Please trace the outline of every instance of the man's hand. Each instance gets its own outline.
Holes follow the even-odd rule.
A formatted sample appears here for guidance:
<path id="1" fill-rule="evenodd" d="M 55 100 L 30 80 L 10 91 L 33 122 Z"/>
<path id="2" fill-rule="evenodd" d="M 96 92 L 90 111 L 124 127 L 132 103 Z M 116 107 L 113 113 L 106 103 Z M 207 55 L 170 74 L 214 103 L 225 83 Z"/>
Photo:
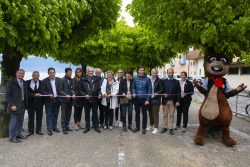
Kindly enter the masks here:
<path id="1" fill-rule="evenodd" d="M 90 100 L 88 99 L 90 99 L 89 95 L 85 95 L 86 99 Z"/>
<path id="2" fill-rule="evenodd" d="M 145 101 L 145 105 L 149 105 L 149 101 Z"/>
<path id="3" fill-rule="evenodd" d="M 72 95 L 72 99 L 76 100 L 74 99 L 76 99 L 75 95 Z"/>
<path id="4" fill-rule="evenodd" d="M 178 102 L 177 101 L 175 105 L 176 107 L 180 106 L 180 103 Z"/>
<path id="5" fill-rule="evenodd" d="M 50 94 L 50 98 L 54 98 L 54 95 L 52 94 Z"/>
<path id="6" fill-rule="evenodd" d="M 11 107 L 12 112 L 13 111 L 17 111 L 17 109 L 15 105 L 14 105 L 12 106 Z"/>
<path id="7" fill-rule="evenodd" d="M 98 99 L 101 99 L 103 97 L 100 95 L 99 94 Z"/>
<path id="8" fill-rule="evenodd" d="M 133 97 L 136 97 L 136 94 L 132 94 Z"/>
<path id="9" fill-rule="evenodd" d="M 36 93 L 35 96 L 36 97 L 41 96 L 41 94 L 40 93 Z"/>
<path id="10" fill-rule="evenodd" d="M 66 98 L 69 99 L 70 99 L 70 95 L 66 95 Z"/>

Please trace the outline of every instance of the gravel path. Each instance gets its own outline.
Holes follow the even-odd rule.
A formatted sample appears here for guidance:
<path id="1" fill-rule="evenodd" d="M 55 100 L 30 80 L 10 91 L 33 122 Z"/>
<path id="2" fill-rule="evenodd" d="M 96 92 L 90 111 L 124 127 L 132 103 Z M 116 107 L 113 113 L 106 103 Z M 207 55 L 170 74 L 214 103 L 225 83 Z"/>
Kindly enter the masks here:
<path id="1" fill-rule="evenodd" d="M 196 103 L 192 103 L 190 110 L 190 124 L 187 132 L 185 133 L 178 131 L 172 136 L 167 133 L 154 135 L 150 132 L 143 136 L 140 132 L 135 134 L 131 132 L 122 132 L 120 128 L 114 128 L 112 131 L 108 130 L 104 131 L 103 129 L 100 135 L 93 130 L 84 135 L 81 131 L 70 132 L 67 136 L 61 133 L 55 134 L 50 137 L 47 134 L 43 136 L 34 135 L 25 140 L 21 143 L 15 144 L 10 143 L 5 139 L 0 139 L 0 166 L 3 167 L 63 167 L 118 167 L 172 167 L 225 167 L 250 167 L 250 122 L 234 117 L 231 128 L 232 130 L 232 135 L 238 142 L 237 146 L 230 148 L 223 145 L 220 138 L 214 139 L 206 139 L 206 146 L 197 146 L 193 143 L 192 138 L 196 132 L 198 123 L 197 115 L 200 104 Z M 23 128 L 27 129 L 27 119 Z M 44 125 L 43 132 L 46 132 Z M 71 122 L 73 128 L 73 119 Z M 160 120 L 162 121 L 162 116 Z M 43 123 L 45 124 L 45 119 Z"/>

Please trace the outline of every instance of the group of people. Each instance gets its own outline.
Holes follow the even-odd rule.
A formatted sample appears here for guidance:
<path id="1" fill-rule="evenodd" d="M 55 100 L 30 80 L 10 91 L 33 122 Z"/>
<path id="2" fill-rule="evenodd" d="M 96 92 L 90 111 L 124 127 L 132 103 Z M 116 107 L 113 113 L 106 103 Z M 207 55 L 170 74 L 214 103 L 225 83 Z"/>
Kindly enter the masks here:
<path id="1" fill-rule="evenodd" d="M 162 104 L 163 114 L 163 127 L 160 131 L 162 134 L 169 130 L 169 134 L 173 135 L 175 130 L 180 129 L 182 115 L 183 117 L 182 133 L 186 131 L 188 119 L 188 110 L 192 100 L 193 89 L 193 85 L 187 78 L 187 72 L 181 72 L 181 81 L 174 79 L 174 71 L 171 67 L 167 71 L 167 78 L 161 80 L 158 76 L 158 72 L 155 68 L 151 70 L 151 77 L 147 77 L 144 66 L 139 66 L 137 70 L 137 76 L 133 78 L 133 72 L 129 70 L 125 71 L 119 69 L 117 73 L 118 78 L 116 80 L 114 72 L 110 70 L 106 72 L 106 78 L 102 77 L 102 72 L 100 68 L 96 69 L 89 67 L 85 75 L 81 68 L 76 68 L 74 78 L 72 78 L 72 68 L 65 68 L 65 76 L 61 78 L 56 77 L 56 72 L 54 68 L 48 68 L 48 77 L 41 81 L 38 70 L 32 73 L 32 79 L 27 81 L 23 80 L 25 73 L 23 69 L 17 70 L 16 77 L 7 83 L 6 96 L 8 106 L 8 110 L 11 114 L 9 129 L 9 141 L 15 143 L 21 142 L 21 139 L 25 139 L 33 134 L 44 135 L 41 130 L 43 114 L 43 108 L 45 105 L 47 133 L 50 137 L 55 132 L 59 134 L 60 130 L 57 125 L 58 115 L 61 110 L 61 128 L 63 134 L 68 134 L 68 132 L 73 130 L 70 126 L 70 121 L 72 113 L 72 108 L 74 108 L 74 116 L 75 130 L 84 129 L 83 133 L 89 132 L 91 128 L 91 124 L 95 131 L 99 133 L 101 132 L 100 128 L 113 130 L 113 124 L 122 126 L 123 131 L 127 132 L 129 129 L 135 133 L 141 130 L 142 134 L 146 134 L 146 130 L 152 130 L 153 135 L 159 132 L 159 116 L 160 107 Z M 25 136 L 21 134 L 24 119 L 24 115 L 26 108 L 28 112 L 28 135 Z M 133 111 L 135 111 L 135 120 L 136 124 L 133 130 L 132 123 Z M 83 110 L 85 114 L 85 129 L 81 121 Z M 174 114 L 177 107 L 177 119 L 176 126 L 174 126 Z M 140 124 L 141 117 L 142 112 L 142 129 Z M 148 114 L 150 122 L 147 128 Z M 36 128 L 34 125 L 36 121 Z"/>

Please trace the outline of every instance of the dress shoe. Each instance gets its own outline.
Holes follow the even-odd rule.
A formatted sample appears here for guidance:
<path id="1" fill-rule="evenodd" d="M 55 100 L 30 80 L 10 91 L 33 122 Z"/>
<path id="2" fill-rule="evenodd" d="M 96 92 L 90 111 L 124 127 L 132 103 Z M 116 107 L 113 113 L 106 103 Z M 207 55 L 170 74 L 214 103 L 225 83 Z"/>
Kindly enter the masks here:
<path id="1" fill-rule="evenodd" d="M 27 137 L 20 134 L 20 135 L 17 136 L 16 139 L 27 139 Z"/>
<path id="2" fill-rule="evenodd" d="M 146 129 L 142 129 L 142 134 L 146 134 Z"/>
<path id="3" fill-rule="evenodd" d="M 40 131 L 39 131 L 35 133 L 39 135 L 43 135 L 45 134 Z"/>
<path id="4" fill-rule="evenodd" d="M 165 133 L 167 130 L 167 128 L 162 128 L 160 132 L 163 133 Z"/>
<path id="5" fill-rule="evenodd" d="M 52 130 L 51 132 L 50 130 L 48 133 L 49 136 L 52 136 L 53 134 Z"/>
<path id="6" fill-rule="evenodd" d="M 67 130 L 63 130 L 63 134 L 68 134 Z"/>
<path id="7" fill-rule="evenodd" d="M 68 128 L 67 126 L 66 131 L 72 131 L 74 130 L 69 127 Z"/>
<path id="8" fill-rule="evenodd" d="M 127 127 L 123 127 L 123 131 L 126 132 L 127 132 Z"/>
<path id="9" fill-rule="evenodd" d="M 9 142 L 14 143 L 20 143 L 21 141 L 22 140 L 14 139 L 10 139 Z"/>
<path id="10" fill-rule="evenodd" d="M 95 131 L 99 133 L 102 131 L 98 128 L 95 128 Z"/>
<path id="11" fill-rule="evenodd" d="M 177 126 L 173 129 L 175 130 L 179 130 L 180 128 L 181 127 Z"/>
<path id="12" fill-rule="evenodd" d="M 90 131 L 90 129 L 86 129 L 82 132 L 85 133 L 86 133 Z"/>
<path id="13" fill-rule="evenodd" d="M 174 129 L 170 129 L 170 133 L 169 131 L 170 135 L 174 135 Z"/>
<path id="14" fill-rule="evenodd" d="M 28 137 L 34 134 L 34 132 L 30 132 L 25 136 Z"/>
<path id="15" fill-rule="evenodd" d="M 135 133 L 141 130 L 137 128 L 136 127 L 133 131 L 133 133 Z"/>
<path id="16" fill-rule="evenodd" d="M 132 131 L 134 130 L 130 127 L 132 126 L 129 126 L 128 129 Z"/>
<path id="17" fill-rule="evenodd" d="M 57 127 L 53 129 L 53 131 L 59 133 L 60 132 L 59 127 L 58 129 Z"/>

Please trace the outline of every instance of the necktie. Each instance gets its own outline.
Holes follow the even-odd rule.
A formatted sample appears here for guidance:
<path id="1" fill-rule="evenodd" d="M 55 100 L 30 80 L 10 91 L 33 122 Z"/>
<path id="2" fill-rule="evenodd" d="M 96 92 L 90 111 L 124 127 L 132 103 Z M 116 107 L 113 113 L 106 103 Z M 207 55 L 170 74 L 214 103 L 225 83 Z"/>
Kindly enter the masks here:
<path id="1" fill-rule="evenodd" d="M 20 84 L 22 97 L 22 101 L 24 101 L 24 94 L 23 85 L 23 81 L 21 79 Z"/>
<path id="2" fill-rule="evenodd" d="M 35 85 L 34 90 L 36 93 L 37 89 L 37 81 L 34 81 Z"/>

